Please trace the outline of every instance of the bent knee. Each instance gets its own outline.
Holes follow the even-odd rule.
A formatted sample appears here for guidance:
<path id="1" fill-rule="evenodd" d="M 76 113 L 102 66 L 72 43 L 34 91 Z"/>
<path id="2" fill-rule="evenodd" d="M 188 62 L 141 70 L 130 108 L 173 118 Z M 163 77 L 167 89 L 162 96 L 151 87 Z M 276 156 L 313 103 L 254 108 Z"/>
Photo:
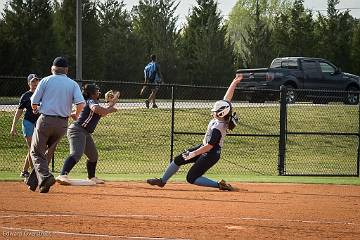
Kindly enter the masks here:
<path id="1" fill-rule="evenodd" d="M 187 174 L 186 179 L 188 183 L 193 184 L 194 184 L 195 180 L 199 177 L 197 176 L 195 176 L 191 174 Z"/>
<path id="2" fill-rule="evenodd" d="M 71 153 L 69 157 L 73 158 L 76 162 L 77 164 L 79 162 L 82 156 L 81 154 L 72 153 L 72 155 Z"/>
<path id="3" fill-rule="evenodd" d="M 183 158 L 181 154 L 177 156 L 174 158 L 174 163 L 178 166 L 184 165 L 186 163 L 184 158 Z"/>

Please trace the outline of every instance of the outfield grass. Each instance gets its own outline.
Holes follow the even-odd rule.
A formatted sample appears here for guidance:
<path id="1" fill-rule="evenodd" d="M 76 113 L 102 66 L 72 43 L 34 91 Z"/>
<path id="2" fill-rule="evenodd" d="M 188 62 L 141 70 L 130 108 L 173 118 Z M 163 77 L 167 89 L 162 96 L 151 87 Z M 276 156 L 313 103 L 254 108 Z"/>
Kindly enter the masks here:
<path id="1" fill-rule="evenodd" d="M 171 110 L 167 109 L 124 109 L 101 120 L 94 134 L 94 138 L 99 150 L 99 157 L 98 172 L 111 179 L 134 179 L 160 175 L 169 162 L 170 154 Z M 337 136 L 287 135 L 286 172 L 290 174 L 355 174 L 358 143 L 358 136 Z M 228 136 L 225 141 L 222 158 L 208 173 L 217 177 L 222 176 L 241 181 L 254 181 L 286 181 L 313 179 L 320 182 L 320 178 L 277 177 L 278 138 L 257 136 L 249 137 Z M 358 106 L 330 105 L 323 106 L 305 105 L 294 105 L 288 107 L 288 130 L 292 132 L 326 132 L 349 133 L 358 132 Z M 233 133 L 244 134 L 279 134 L 279 108 L 275 105 L 255 105 L 235 108 L 241 121 Z M 26 145 L 22 137 L 13 138 L 9 136 L 10 128 L 14 112 L 0 112 L 0 126 L 2 130 L 0 134 L 0 173 L 11 172 L 16 180 L 26 153 Z M 175 132 L 195 132 L 203 134 L 211 117 L 208 108 L 180 109 L 175 111 Z M 174 142 L 174 154 L 178 154 L 182 150 L 202 141 L 202 135 L 175 135 Z M 59 145 L 55 158 L 55 172 L 59 171 L 68 153 L 68 144 L 65 137 Z M 74 169 L 74 173 L 82 174 L 85 170 L 85 156 Z M 189 167 L 183 167 L 179 173 L 182 177 Z M 20 122 L 17 130 L 21 132 Z M 357 180 L 348 180 L 356 183 Z M 338 178 L 345 180 L 350 178 Z"/>

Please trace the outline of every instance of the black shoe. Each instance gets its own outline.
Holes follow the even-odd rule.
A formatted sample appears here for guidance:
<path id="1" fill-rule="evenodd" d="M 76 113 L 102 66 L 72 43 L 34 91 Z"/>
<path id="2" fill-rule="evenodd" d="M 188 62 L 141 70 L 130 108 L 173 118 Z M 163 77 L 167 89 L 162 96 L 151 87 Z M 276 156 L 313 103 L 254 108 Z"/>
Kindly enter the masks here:
<path id="1" fill-rule="evenodd" d="M 38 186 L 28 186 L 28 189 L 34 192 L 36 191 L 37 187 Z"/>
<path id="2" fill-rule="evenodd" d="M 36 175 L 35 170 L 32 170 L 32 171 L 29 175 L 24 181 L 26 185 L 27 185 L 29 190 L 34 191 L 37 189 L 38 185 L 38 180 Z"/>
<path id="3" fill-rule="evenodd" d="M 22 171 L 20 175 L 21 178 L 26 178 L 30 176 L 28 175 L 30 175 L 28 171 Z"/>
<path id="4" fill-rule="evenodd" d="M 149 104 L 150 104 L 148 100 L 145 100 L 146 109 L 147 108 L 149 108 Z"/>
<path id="5" fill-rule="evenodd" d="M 157 108 L 159 107 L 155 104 L 153 104 L 152 108 Z"/>
<path id="6" fill-rule="evenodd" d="M 161 178 L 160 179 L 158 178 L 154 178 L 152 179 L 147 179 L 147 183 L 151 185 L 155 185 L 162 188 L 163 187 L 167 184 L 163 182 Z"/>
<path id="7" fill-rule="evenodd" d="M 222 180 L 218 182 L 219 188 L 220 190 L 227 191 L 233 191 L 236 189 L 233 187 L 228 183 L 227 184 L 225 180 Z"/>
<path id="8" fill-rule="evenodd" d="M 40 187 L 39 186 L 40 193 L 48 193 L 50 189 L 51 186 L 55 184 L 56 181 L 53 175 L 50 175 L 50 176 L 44 179 Z"/>

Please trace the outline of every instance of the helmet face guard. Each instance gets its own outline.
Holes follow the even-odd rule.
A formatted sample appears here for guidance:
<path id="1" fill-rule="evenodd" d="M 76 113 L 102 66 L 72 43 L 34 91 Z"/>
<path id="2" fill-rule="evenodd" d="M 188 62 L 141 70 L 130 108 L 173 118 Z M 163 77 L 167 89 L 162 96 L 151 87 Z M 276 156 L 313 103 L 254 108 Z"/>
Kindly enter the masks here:
<path id="1" fill-rule="evenodd" d="M 212 109 L 210 110 L 213 112 L 215 112 L 216 116 L 222 118 L 223 118 L 227 116 L 232 113 L 232 108 L 231 103 L 225 100 L 221 100 L 216 102 L 215 103 Z"/>

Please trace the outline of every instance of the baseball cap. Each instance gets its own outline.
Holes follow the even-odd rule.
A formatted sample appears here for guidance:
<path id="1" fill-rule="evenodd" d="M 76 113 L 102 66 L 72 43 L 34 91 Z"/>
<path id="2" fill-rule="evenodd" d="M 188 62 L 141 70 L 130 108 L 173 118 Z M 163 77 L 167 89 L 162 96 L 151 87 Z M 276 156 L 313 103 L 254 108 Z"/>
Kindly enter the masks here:
<path id="1" fill-rule="evenodd" d="M 66 68 L 67 66 L 68 68 L 68 63 L 66 59 L 63 57 L 56 57 L 53 62 L 53 66 Z"/>
<path id="2" fill-rule="evenodd" d="M 28 83 L 29 82 L 34 79 L 34 78 L 39 79 L 36 74 L 29 74 L 27 78 Z"/>

